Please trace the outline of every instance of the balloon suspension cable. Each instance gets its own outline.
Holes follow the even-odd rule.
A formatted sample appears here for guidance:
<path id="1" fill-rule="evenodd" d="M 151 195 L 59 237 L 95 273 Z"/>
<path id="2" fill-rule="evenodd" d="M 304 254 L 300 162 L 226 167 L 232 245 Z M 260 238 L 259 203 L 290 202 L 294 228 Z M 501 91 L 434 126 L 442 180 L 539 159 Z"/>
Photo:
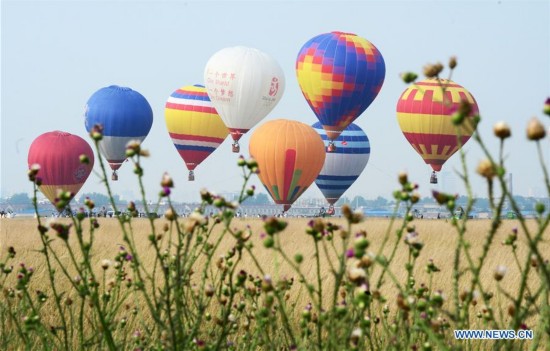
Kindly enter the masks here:
<path id="1" fill-rule="evenodd" d="M 194 171 L 192 170 L 190 170 L 189 173 L 188 177 L 188 181 L 194 181 L 195 179 Z"/>
<path id="2" fill-rule="evenodd" d="M 327 148 L 327 152 L 334 152 L 336 149 L 336 147 L 333 140 L 330 140 L 328 145 Z"/>
<path id="3" fill-rule="evenodd" d="M 116 170 L 114 171 L 113 171 L 111 179 L 113 180 L 111 181 L 118 181 L 118 175 Z"/>
<path id="4" fill-rule="evenodd" d="M 437 175 L 435 171 L 433 171 L 431 176 L 430 179 L 430 183 L 433 184 L 438 184 L 438 182 Z"/>
<path id="5" fill-rule="evenodd" d="M 238 142 L 239 141 L 234 141 L 232 145 L 232 151 L 233 153 L 237 153 L 240 152 L 240 146 Z"/>

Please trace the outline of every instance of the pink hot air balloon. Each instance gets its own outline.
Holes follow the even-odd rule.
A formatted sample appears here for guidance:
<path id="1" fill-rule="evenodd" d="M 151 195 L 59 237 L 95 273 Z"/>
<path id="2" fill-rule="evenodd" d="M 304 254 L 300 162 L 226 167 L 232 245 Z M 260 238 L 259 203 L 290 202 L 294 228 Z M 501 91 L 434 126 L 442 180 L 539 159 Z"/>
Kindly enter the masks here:
<path id="1" fill-rule="evenodd" d="M 43 194 L 54 204 L 59 189 L 71 192 L 73 197 L 77 193 L 85 182 L 91 172 L 94 162 L 94 155 L 92 150 L 88 143 L 80 137 L 66 132 L 58 131 L 54 131 L 45 133 L 37 137 L 33 142 L 30 147 L 28 155 L 28 162 L 29 168 L 34 164 L 40 165 L 40 169 L 38 175 L 42 182 L 40 189 Z M 86 155 L 90 161 L 87 165 L 80 162 L 80 155 Z"/>

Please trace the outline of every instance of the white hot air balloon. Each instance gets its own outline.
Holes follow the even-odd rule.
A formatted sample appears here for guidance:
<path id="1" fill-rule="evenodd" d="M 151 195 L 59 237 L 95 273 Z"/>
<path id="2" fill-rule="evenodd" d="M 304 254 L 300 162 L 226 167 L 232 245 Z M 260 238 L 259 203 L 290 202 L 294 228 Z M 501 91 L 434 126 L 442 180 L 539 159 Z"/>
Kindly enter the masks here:
<path id="1" fill-rule="evenodd" d="M 229 130 L 234 141 L 233 146 L 233 152 L 239 152 L 238 139 L 270 113 L 282 97 L 285 86 L 284 74 L 278 62 L 261 50 L 240 46 L 223 49 L 215 53 L 207 62 L 204 73 L 204 79 L 208 94 L 213 105 Z"/>

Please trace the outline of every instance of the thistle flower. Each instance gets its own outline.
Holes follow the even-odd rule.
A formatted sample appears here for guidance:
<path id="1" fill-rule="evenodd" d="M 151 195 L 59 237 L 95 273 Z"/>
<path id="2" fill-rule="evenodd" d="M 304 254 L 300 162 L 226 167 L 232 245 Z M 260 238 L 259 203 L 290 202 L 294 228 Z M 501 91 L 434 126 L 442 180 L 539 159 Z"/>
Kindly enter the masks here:
<path id="1" fill-rule="evenodd" d="M 105 259 L 101 261 L 101 266 L 103 270 L 107 270 L 111 264 L 111 261 L 107 259 Z"/>
<path id="2" fill-rule="evenodd" d="M 79 157 L 79 159 L 80 163 L 85 164 L 86 164 L 86 165 L 90 163 L 90 161 L 88 156 L 84 154 L 81 154 Z"/>
<path id="3" fill-rule="evenodd" d="M 173 188 L 174 186 L 173 180 L 171 176 L 166 172 L 165 172 L 161 180 L 161 186 L 164 188 Z"/>
<path id="4" fill-rule="evenodd" d="M 537 141 L 544 138 L 546 134 L 545 128 L 544 127 L 540 121 L 535 117 L 533 117 L 529 122 L 527 128 L 527 138 L 530 140 Z"/>
<path id="5" fill-rule="evenodd" d="M 429 64 L 424 66 L 423 71 L 424 75 L 428 78 L 434 78 L 439 76 L 444 67 L 441 63 L 438 63 L 434 64 Z"/>
<path id="6" fill-rule="evenodd" d="M 456 56 L 451 56 L 449 60 L 449 64 L 448 65 L 450 69 L 454 69 L 457 65 L 457 60 Z"/>
<path id="7" fill-rule="evenodd" d="M 507 271 L 507 268 L 504 266 L 500 265 L 496 267 L 496 268 L 493 275 L 494 279 L 498 281 L 501 281 L 505 275 Z"/>
<path id="8" fill-rule="evenodd" d="M 496 174 L 496 169 L 493 163 L 488 159 L 483 159 L 485 160 L 480 161 L 477 168 L 477 173 L 484 177 L 488 179 L 492 179 Z"/>
<path id="9" fill-rule="evenodd" d="M 400 78 L 407 84 L 409 84 L 415 81 L 418 77 L 418 75 L 416 73 L 412 72 L 404 72 L 406 73 L 401 73 Z"/>
<path id="10" fill-rule="evenodd" d="M 495 124 L 493 128 L 494 135 L 501 139 L 505 139 L 511 136 L 511 131 L 509 126 L 505 122 L 501 121 Z"/>
<path id="11" fill-rule="evenodd" d="M 550 97 L 546 99 L 545 104 L 543 110 L 543 111 L 546 115 L 550 116 Z"/>
<path id="12" fill-rule="evenodd" d="M 90 132 L 90 134 L 91 138 L 95 141 L 99 141 L 103 139 L 103 126 L 100 124 L 95 124 L 92 128 Z"/>
<path id="13" fill-rule="evenodd" d="M 141 141 L 136 139 L 131 139 L 126 145 L 126 152 L 125 152 L 127 157 L 132 157 L 140 153 L 141 147 Z"/>

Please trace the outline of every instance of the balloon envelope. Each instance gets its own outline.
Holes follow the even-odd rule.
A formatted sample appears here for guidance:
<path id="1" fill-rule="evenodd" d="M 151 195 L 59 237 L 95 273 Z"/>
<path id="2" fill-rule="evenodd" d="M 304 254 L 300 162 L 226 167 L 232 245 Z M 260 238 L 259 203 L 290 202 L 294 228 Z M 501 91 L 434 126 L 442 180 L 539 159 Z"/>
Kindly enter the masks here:
<path id="1" fill-rule="evenodd" d="M 192 171 L 218 147 L 228 135 L 228 130 L 211 103 L 207 93 L 205 87 L 198 85 L 186 86 L 175 91 L 168 99 L 165 106 L 165 121 L 170 136 L 178 152 L 184 161 L 189 171 Z"/>
<path id="2" fill-rule="evenodd" d="M 367 40 L 354 34 L 338 32 L 331 32 L 314 37 L 304 44 L 299 53 L 296 62 L 296 72 L 298 81 L 305 98 L 326 131 L 329 139 L 333 140 L 371 104 L 378 94 L 383 84 L 385 76 L 385 65 L 383 57 L 377 48 Z"/>
<path id="3" fill-rule="evenodd" d="M 357 179 L 363 171 L 368 162 L 370 155 L 370 143 L 368 137 L 360 127 L 352 123 L 345 129 L 335 141 L 336 145 L 336 150 L 326 154 L 324 165 L 315 181 L 316 184 L 321 191 L 328 202 L 332 205 L 340 198 Z M 329 138 L 319 121 L 312 126 L 321 137 L 325 146 L 328 146 Z"/>
<path id="4" fill-rule="evenodd" d="M 313 128 L 301 122 L 282 119 L 268 121 L 255 130 L 250 139 L 249 148 L 250 155 L 257 161 L 259 169 L 259 178 L 273 199 L 278 204 L 283 204 L 285 211 L 289 209 L 293 202 L 308 188 L 318 175 L 323 165 L 325 158 L 324 145 L 320 137 Z"/>
<path id="5" fill-rule="evenodd" d="M 205 86 L 212 103 L 232 135 L 233 140 L 238 141 L 240 137 L 265 117 L 277 104 L 284 93 L 285 83 L 284 73 L 278 63 L 271 57 L 260 50 L 241 46 L 222 49 L 215 53 L 207 62 L 204 73 Z"/>
<path id="6" fill-rule="evenodd" d="M 139 93 L 129 88 L 114 85 L 97 90 L 89 99 L 86 106 L 85 117 L 85 127 L 89 133 L 96 124 L 103 126 L 103 138 L 99 143 L 100 150 L 114 171 L 118 169 L 126 159 L 126 144 L 131 140 L 138 140 L 141 142 L 146 138 L 151 128 L 153 120 L 153 115 L 151 107 L 146 99 Z"/>
<path id="7" fill-rule="evenodd" d="M 44 195 L 54 204 L 58 189 L 71 192 L 75 196 L 87 179 L 93 168 L 94 162 L 94 155 L 92 150 L 88 143 L 80 137 L 72 134 L 60 131 L 51 131 L 43 134 L 37 137 L 31 144 L 28 155 L 28 162 L 29 168 L 34 164 L 40 165 L 40 169 L 37 176 L 43 181 L 39 188 Z M 80 162 L 80 155 L 86 155 L 90 161 L 87 165 Z"/>
<path id="8" fill-rule="evenodd" d="M 459 149 L 458 138 L 459 134 L 462 146 L 469 140 L 475 129 L 475 123 L 472 116 L 479 114 L 478 106 L 474 96 L 463 87 L 453 81 L 442 79 L 427 79 L 410 86 L 402 93 L 397 103 L 397 118 L 401 129 L 405 137 L 415 150 L 434 171 L 440 171 L 444 163 Z M 467 101 L 471 106 L 471 112 L 459 128 L 452 123 L 452 115 L 458 110 L 462 100 Z M 445 88 L 445 93 L 440 85 L 441 83 Z"/>

